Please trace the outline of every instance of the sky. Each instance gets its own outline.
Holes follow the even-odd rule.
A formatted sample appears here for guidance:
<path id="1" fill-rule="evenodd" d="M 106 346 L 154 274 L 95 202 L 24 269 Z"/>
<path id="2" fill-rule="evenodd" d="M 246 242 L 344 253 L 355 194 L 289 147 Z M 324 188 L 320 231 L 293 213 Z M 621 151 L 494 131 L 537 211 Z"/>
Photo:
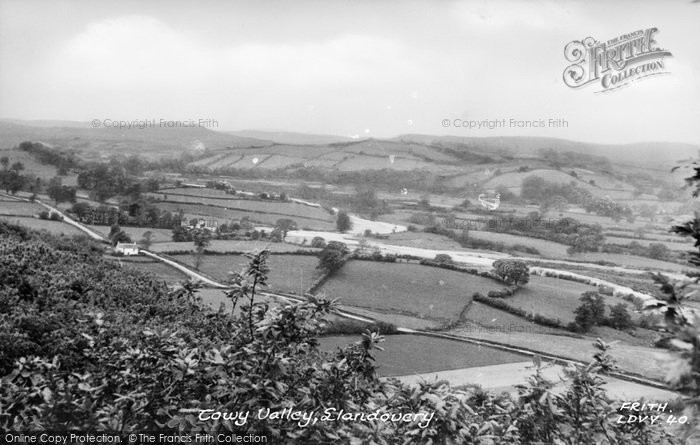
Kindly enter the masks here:
<path id="1" fill-rule="evenodd" d="M 603 143 L 662 141 L 700 144 L 700 4 L 689 0 L 569 1 L 384 1 L 380 0 L 216 1 L 130 1 L 0 0 L 0 118 L 36 120 L 216 120 L 215 130 L 263 129 L 377 138 L 410 133 L 465 136 L 544 136 Z M 563 57 L 566 44 L 589 36 L 602 41 L 652 26 L 658 28 L 656 43 L 674 55 L 663 60 L 669 74 L 650 77 L 613 92 L 595 93 L 595 86 L 573 89 L 563 84 L 562 73 L 570 63 Z M 566 128 L 510 128 L 510 121 L 567 120 Z M 455 128 L 454 121 L 507 119 L 507 128 Z"/>

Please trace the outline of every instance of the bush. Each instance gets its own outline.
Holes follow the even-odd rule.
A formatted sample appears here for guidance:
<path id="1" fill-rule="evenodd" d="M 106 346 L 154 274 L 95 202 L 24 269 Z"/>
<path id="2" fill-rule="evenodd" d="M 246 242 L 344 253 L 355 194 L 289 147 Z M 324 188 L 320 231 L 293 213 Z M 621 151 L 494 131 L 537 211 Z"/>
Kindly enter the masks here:
<path id="1" fill-rule="evenodd" d="M 339 211 L 336 220 L 336 227 L 339 232 L 343 233 L 349 231 L 352 227 L 352 222 L 349 216 L 343 211 Z"/>
<path id="2" fill-rule="evenodd" d="M 513 284 L 519 286 L 526 285 L 529 281 L 529 269 L 526 262 L 519 260 L 502 259 L 494 261 L 493 265 L 494 273 L 504 281 L 509 284 Z"/>
<path id="3" fill-rule="evenodd" d="M 54 212 L 50 212 L 49 216 L 49 220 L 56 221 L 63 221 L 64 218 L 63 217 L 60 213 Z"/>
<path id="4" fill-rule="evenodd" d="M 325 270 L 330 275 L 339 269 L 345 262 L 350 251 L 347 246 L 343 243 L 335 241 L 331 241 L 326 246 L 319 254 L 319 263 L 317 268 Z"/>
<path id="5" fill-rule="evenodd" d="M 446 254 L 437 254 L 434 259 L 437 263 L 446 264 L 452 263 L 453 261 L 450 255 Z"/>

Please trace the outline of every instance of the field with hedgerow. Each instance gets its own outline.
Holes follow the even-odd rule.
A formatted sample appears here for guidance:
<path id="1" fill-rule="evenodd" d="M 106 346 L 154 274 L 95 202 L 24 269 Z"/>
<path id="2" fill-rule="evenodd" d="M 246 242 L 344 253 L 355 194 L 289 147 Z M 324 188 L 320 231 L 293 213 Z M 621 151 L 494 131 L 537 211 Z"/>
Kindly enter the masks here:
<path id="1" fill-rule="evenodd" d="M 227 432 L 264 434 L 277 443 L 357 442 L 396 443 L 396 438 L 413 443 L 486 443 L 515 444 L 613 434 L 623 443 L 671 443 L 664 429 L 642 428 L 615 423 L 616 408 L 605 400 L 602 375 L 610 366 L 604 344 L 598 343 L 599 354 L 590 367 L 577 367 L 567 386 L 556 395 L 547 392 L 548 382 L 534 379 L 522 389 L 520 397 L 498 396 L 476 389 L 457 391 L 444 384 L 424 384 L 417 388 L 382 378 L 373 360 L 382 337 L 370 332 L 359 342 L 325 354 L 317 349 L 321 322 L 333 305 L 316 297 L 305 304 L 269 305 L 256 297 L 269 272 L 266 251 L 254 257 L 228 296 L 235 313 L 212 311 L 189 286 L 173 290 L 149 274 L 102 259 L 103 247 L 85 239 L 60 238 L 0 222 L 0 408 L 0 429 L 7 431 L 83 429 L 115 432 L 153 430 Z M 424 412 L 432 418 L 427 424 L 339 419 L 331 423 L 321 422 L 303 428 L 292 422 L 273 423 L 255 418 L 241 427 L 226 421 L 202 421 L 192 414 L 202 410 L 226 410 L 233 405 L 237 410 L 280 409 L 287 407 L 310 412 L 330 407 L 360 412 Z M 491 284 L 489 279 L 475 287 L 476 276 L 417 265 L 381 264 L 357 261 L 345 265 L 365 273 L 353 285 L 372 282 L 371 270 L 407 265 L 406 284 L 427 294 L 437 286 L 456 299 L 460 288 L 485 291 Z M 450 367 L 491 359 L 467 346 L 456 356 L 452 347 L 441 356 L 453 355 Z M 393 356 L 407 358 L 408 346 L 398 345 Z M 423 351 L 440 347 L 428 340 Z M 395 361 L 388 352 L 387 371 Z"/>
<path id="2" fill-rule="evenodd" d="M 350 261 L 324 283 L 319 292 L 330 298 L 339 298 L 341 304 L 385 311 L 443 321 L 453 321 L 459 319 L 460 314 L 470 302 L 474 292 L 484 293 L 502 288 L 504 284 L 491 279 L 460 272 L 422 265 L 401 263 L 382 263 L 367 261 Z"/>
<path id="3" fill-rule="evenodd" d="M 504 299 L 510 305 L 532 313 L 538 313 L 547 317 L 561 320 L 565 325 L 573 321 L 575 316 L 574 311 L 580 304 L 579 299 L 584 292 L 595 291 L 595 287 L 567 280 L 547 277 L 531 276 L 529 284 L 519 289 L 513 296 Z M 625 302 L 621 299 L 610 296 L 605 298 L 607 304 L 612 305 Z M 633 310 L 630 304 L 628 309 Z"/>

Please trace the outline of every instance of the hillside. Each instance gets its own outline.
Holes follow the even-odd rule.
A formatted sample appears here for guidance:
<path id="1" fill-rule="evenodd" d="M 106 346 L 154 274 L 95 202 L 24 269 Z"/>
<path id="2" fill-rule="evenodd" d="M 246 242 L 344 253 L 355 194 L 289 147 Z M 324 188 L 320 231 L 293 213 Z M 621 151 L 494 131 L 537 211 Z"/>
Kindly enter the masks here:
<path id="1" fill-rule="evenodd" d="M 468 137 L 407 134 L 396 137 L 394 140 L 409 143 L 415 143 L 441 145 L 458 149 L 472 150 L 483 153 L 508 152 L 514 155 L 523 155 L 528 156 L 536 154 L 540 149 L 553 149 L 561 151 L 569 151 L 598 156 L 604 156 L 616 163 L 656 168 L 675 165 L 677 161 L 684 160 L 697 155 L 700 150 L 700 146 L 682 143 L 658 142 L 649 142 L 625 144 L 600 144 L 580 142 L 556 138 L 534 137 Z"/>
<path id="2" fill-rule="evenodd" d="M 240 130 L 238 131 L 227 131 L 225 133 L 241 137 L 259 139 L 271 141 L 279 144 L 302 145 L 317 145 L 334 143 L 339 142 L 350 141 L 352 138 L 336 135 L 311 134 L 296 132 L 269 130 Z"/>
<path id="3" fill-rule="evenodd" d="M 187 128 L 125 128 L 91 128 L 89 123 L 54 121 L 33 121 L 27 122 L 0 120 L 0 149 L 8 149 L 24 141 L 39 141 L 58 148 L 75 151 L 88 160 L 118 154 L 125 155 L 136 154 L 148 158 L 156 158 L 178 154 L 186 150 L 197 152 L 235 147 L 269 146 L 269 142 L 256 139 L 226 134 L 199 127 Z"/>

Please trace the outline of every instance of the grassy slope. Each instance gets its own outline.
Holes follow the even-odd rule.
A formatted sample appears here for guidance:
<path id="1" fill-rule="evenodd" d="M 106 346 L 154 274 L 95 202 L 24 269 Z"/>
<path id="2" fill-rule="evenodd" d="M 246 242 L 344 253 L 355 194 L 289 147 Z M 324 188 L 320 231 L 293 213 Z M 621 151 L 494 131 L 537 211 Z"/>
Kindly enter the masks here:
<path id="1" fill-rule="evenodd" d="M 84 233 L 75 227 L 66 223 L 58 221 L 45 220 L 29 217 L 5 217 L 0 214 L 0 218 L 14 224 L 19 224 L 26 227 L 37 230 L 45 230 L 52 234 L 59 235 L 63 234 L 71 236 L 74 235 L 84 235 Z"/>
<path id="2" fill-rule="evenodd" d="M 188 276 L 174 268 L 156 260 L 146 257 L 141 256 L 125 257 L 114 257 L 108 256 L 104 258 L 115 261 L 124 267 L 133 268 L 143 272 L 147 272 L 151 273 L 159 280 L 163 280 L 170 284 L 176 284 L 176 282 L 184 281 L 188 279 Z"/>
<path id="3" fill-rule="evenodd" d="M 407 375 L 439 371 L 528 361 L 529 357 L 451 340 L 412 335 L 388 335 L 384 344 L 385 351 L 375 351 L 374 355 L 379 365 L 379 373 L 384 376 Z M 335 350 L 337 346 L 343 346 L 360 339 L 356 337 L 342 336 L 320 338 L 321 349 L 331 351 Z"/>
<path id="4" fill-rule="evenodd" d="M 580 305 L 579 299 L 582 293 L 588 291 L 596 291 L 595 287 L 575 282 L 548 277 L 531 276 L 529 284 L 520 289 L 514 296 L 504 299 L 509 304 L 533 313 L 539 313 L 550 318 L 559 319 L 564 323 L 572 322 L 575 316 L 573 311 Z M 607 304 L 625 303 L 623 300 L 611 297 L 605 297 Z M 630 305 L 629 310 L 633 310 Z"/>
<path id="5" fill-rule="evenodd" d="M 268 281 L 268 290 L 299 293 L 303 288 L 304 292 L 318 276 L 316 268 L 318 261 L 317 257 L 302 255 L 270 255 L 268 263 L 270 270 Z M 247 257 L 240 255 L 204 255 L 200 270 L 220 281 L 227 281 L 230 271 L 239 272 L 251 262 Z M 173 257 L 178 261 L 191 266 L 195 266 L 195 255 L 174 255 Z"/>
<path id="6" fill-rule="evenodd" d="M 467 303 L 471 302 L 471 297 L 474 292 L 485 292 L 502 287 L 500 283 L 489 279 L 463 273 L 413 264 L 399 264 L 358 261 L 350 261 L 328 281 L 322 286 L 321 291 L 326 293 L 330 298 L 340 298 L 343 304 L 400 313 L 441 320 L 455 320 Z"/>

